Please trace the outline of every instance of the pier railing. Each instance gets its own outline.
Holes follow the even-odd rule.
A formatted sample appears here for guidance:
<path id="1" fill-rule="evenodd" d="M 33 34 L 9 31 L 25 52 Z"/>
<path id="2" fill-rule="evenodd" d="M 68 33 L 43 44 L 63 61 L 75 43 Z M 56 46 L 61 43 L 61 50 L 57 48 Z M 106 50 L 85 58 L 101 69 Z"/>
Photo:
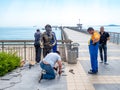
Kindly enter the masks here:
<path id="1" fill-rule="evenodd" d="M 35 51 L 34 44 L 34 40 L 0 40 L 0 52 L 8 52 L 6 53 L 10 52 L 14 52 L 19 56 L 21 57 L 21 60 L 25 60 L 34 61 L 35 59 Z M 70 44 L 72 42 L 69 40 L 58 40 L 57 42 L 61 44 L 58 44 L 58 50 L 61 52 L 62 60 L 66 61 L 65 60 L 67 55 L 65 54 L 67 54 L 65 50 L 65 48 L 66 44 Z"/>
<path id="2" fill-rule="evenodd" d="M 120 33 L 113 32 L 109 32 L 110 36 L 110 42 L 118 44 L 120 44 Z"/>
<path id="3" fill-rule="evenodd" d="M 108 32 L 110 35 L 110 42 L 117 44 L 120 44 L 120 33 L 114 32 Z M 67 27 L 70 29 L 80 32 L 88 34 L 87 30 L 85 29 L 79 30 L 78 28 L 72 27 Z"/>

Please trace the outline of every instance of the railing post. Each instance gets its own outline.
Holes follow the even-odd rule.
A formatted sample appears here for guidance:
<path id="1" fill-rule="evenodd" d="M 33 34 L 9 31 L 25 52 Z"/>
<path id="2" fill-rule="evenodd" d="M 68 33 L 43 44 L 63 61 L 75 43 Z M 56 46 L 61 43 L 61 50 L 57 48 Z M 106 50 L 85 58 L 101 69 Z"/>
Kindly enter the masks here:
<path id="1" fill-rule="evenodd" d="M 4 52 L 4 42 L 2 42 L 2 52 Z"/>
<path id="2" fill-rule="evenodd" d="M 24 42 L 24 60 L 26 60 L 26 42 Z"/>
<path id="3" fill-rule="evenodd" d="M 119 44 L 119 32 L 117 35 L 117 44 Z"/>
<path id="4" fill-rule="evenodd" d="M 113 37 L 111 32 L 109 32 L 110 36 L 110 42 L 114 41 L 113 40 L 112 41 Z"/>
<path id="5" fill-rule="evenodd" d="M 113 43 L 115 43 L 115 33 L 113 33 Z"/>

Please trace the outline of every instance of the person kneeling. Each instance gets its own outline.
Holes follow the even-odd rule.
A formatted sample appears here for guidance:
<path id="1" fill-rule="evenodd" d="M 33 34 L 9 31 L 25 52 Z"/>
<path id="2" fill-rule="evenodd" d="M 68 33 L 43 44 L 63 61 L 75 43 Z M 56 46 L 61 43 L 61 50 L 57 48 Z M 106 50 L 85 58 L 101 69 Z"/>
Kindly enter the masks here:
<path id="1" fill-rule="evenodd" d="M 53 79 L 55 79 L 55 76 L 54 67 L 57 62 L 59 68 L 59 72 L 57 73 L 61 74 L 62 71 L 61 70 L 62 65 L 60 53 L 59 51 L 55 51 L 57 52 L 52 52 L 46 55 L 44 59 L 42 59 L 44 60 L 40 62 L 40 67 L 44 70 L 45 70 L 46 73 L 44 75 L 42 72 L 40 79 L 41 82 L 41 79 L 50 79 L 48 80 Z"/>

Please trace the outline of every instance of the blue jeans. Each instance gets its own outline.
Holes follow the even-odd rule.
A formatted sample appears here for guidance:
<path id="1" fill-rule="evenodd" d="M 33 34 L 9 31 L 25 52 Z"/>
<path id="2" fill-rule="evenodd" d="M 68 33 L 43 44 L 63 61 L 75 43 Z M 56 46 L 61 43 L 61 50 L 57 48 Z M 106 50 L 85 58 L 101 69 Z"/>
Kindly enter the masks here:
<path id="1" fill-rule="evenodd" d="M 103 50 L 104 52 L 104 62 L 107 62 L 107 46 L 103 44 L 99 44 L 99 49 L 101 61 L 103 61 Z"/>
<path id="2" fill-rule="evenodd" d="M 40 65 L 42 69 L 46 71 L 46 72 L 47 73 L 42 75 L 42 79 L 54 79 L 55 77 L 55 73 L 53 67 L 52 68 L 50 64 L 45 64 L 42 62 L 41 61 Z"/>
<path id="3" fill-rule="evenodd" d="M 98 56 L 98 48 L 99 42 L 98 42 L 94 45 L 93 46 L 92 41 L 90 41 L 89 50 L 91 63 L 92 72 L 97 72 L 98 70 L 98 58 L 97 60 Z"/>

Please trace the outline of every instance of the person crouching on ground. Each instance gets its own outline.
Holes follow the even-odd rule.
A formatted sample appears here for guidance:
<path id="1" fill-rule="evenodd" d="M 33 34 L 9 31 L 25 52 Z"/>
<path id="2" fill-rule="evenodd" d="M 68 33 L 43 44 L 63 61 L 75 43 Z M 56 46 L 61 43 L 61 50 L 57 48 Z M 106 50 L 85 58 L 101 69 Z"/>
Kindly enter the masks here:
<path id="1" fill-rule="evenodd" d="M 41 79 L 50 79 L 48 80 L 53 79 L 55 78 L 55 76 L 54 67 L 57 62 L 59 68 L 59 72 L 57 73 L 61 74 L 62 70 L 61 72 L 62 65 L 60 53 L 59 51 L 55 51 L 57 52 L 52 52 L 46 55 L 44 59 L 43 60 L 42 62 L 41 60 L 40 67 L 44 70 L 45 70 L 46 73 L 41 75 L 40 80 L 41 82 Z"/>

